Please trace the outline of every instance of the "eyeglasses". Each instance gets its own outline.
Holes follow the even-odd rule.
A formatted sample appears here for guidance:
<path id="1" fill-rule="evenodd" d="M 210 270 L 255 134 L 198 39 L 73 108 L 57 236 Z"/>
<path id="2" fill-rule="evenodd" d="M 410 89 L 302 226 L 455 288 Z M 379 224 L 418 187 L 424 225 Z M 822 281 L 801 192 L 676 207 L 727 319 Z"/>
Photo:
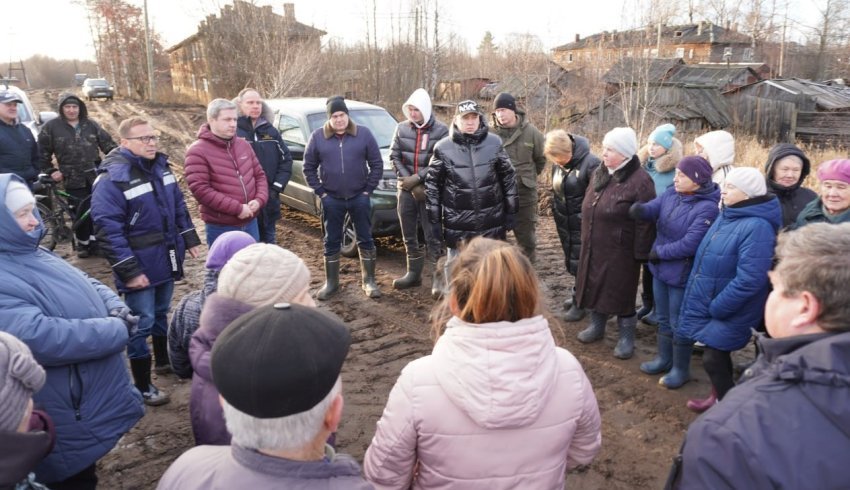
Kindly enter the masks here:
<path id="1" fill-rule="evenodd" d="M 158 136 L 152 135 L 148 136 L 130 137 L 125 137 L 125 139 L 130 140 L 138 140 L 145 144 L 156 143 L 158 140 Z"/>

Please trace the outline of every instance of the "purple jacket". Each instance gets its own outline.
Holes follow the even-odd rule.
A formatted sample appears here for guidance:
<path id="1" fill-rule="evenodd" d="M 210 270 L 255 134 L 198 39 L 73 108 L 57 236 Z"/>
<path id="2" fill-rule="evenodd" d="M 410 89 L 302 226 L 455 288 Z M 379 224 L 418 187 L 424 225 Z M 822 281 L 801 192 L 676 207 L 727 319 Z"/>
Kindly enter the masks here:
<path id="1" fill-rule="evenodd" d="M 672 185 L 662 194 L 649 202 L 634 204 L 632 212 L 637 219 L 656 222 L 656 238 L 650 256 L 649 267 L 654 277 L 670 286 L 684 288 L 690 272 L 697 249 L 703 238 L 719 213 L 718 204 L 720 197 L 720 190 L 713 181 L 709 187 L 699 189 L 695 194 L 679 194 Z"/>
<path id="2" fill-rule="evenodd" d="M 336 454 L 328 445 L 324 459 L 316 461 L 297 461 L 277 458 L 235 445 L 230 447 L 202 446 L 191 449 L 179 457 L 169 468 L 158 483 L 157 490 L 183 490 L 221 488 L 317 490 L 370 490 L 374 487 L 363 479 L 359 466 L 353 458 L 345 454 Z"/>
<path id="3" fill-rule="evenodd" d="M 192 336 L 189 348 L 189 353 L 194 374 L 192 381 L 190 404 L 190 413 L 193 432 L 197 445 L 229 445 L 231 437 L 226 428 L 219 400 L 219 393 L 212 380 L 211 367 L 211 351 L 218 336 L 232 321 L 253 309 L 250 305 L 214 293 L 207 298 L 201 314 L 199 328 Z"/>

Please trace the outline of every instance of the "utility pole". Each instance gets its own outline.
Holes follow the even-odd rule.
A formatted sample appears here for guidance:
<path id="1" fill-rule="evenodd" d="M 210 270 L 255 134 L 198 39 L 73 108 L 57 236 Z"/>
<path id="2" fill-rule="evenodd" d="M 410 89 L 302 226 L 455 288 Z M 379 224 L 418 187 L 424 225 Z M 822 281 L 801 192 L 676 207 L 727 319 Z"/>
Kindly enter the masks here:
<path id="1" fill-rule="evenodd" d="M 145 36 L 147 60 L 148 81 L 149 101 L 154 102 L 155 100 L 154 88 L 153 54 L 149 25 L 148 14 L 148 4 L 147 0 L 144 0 L 145 31 Z"/>

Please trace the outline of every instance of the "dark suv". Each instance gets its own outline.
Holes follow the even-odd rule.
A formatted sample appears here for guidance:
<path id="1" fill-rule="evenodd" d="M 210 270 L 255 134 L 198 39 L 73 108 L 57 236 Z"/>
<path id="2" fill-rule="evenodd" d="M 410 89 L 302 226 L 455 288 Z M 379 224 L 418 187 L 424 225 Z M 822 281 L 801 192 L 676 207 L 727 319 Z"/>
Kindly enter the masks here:
<path id="1" fill-rule="evenodd" d="M 327 121 L 326 98 L 285 98 L 265 100 L 274 112 L 274 125 L 279 129 L 286 144 L 292 153 L 293 159 L 293 170 L 291 179 L 281 196 L 281 201 L 290 207 L 316 215 L 321 215 L 321 202 L 307 183 L 303 173 L 303 161 L 306 144 L 312 132 L 320 127 Z M 380 148 L 384 160 L 382 180 L 371 197 L 372 209 L 372 232 L 375 237 L 400 234 L 400 228 L 396 209 L 397 199 L 397 179 L 389 157 L 389 149 L 397 122 L 389 112 L 378 106 L 346 99 L 350 117 L 356 124 L 368 127 L 374 135 Z M 356 257 L 356 238 L 350 218 L 346 215 L 342 254 L 348 257 Z"/>

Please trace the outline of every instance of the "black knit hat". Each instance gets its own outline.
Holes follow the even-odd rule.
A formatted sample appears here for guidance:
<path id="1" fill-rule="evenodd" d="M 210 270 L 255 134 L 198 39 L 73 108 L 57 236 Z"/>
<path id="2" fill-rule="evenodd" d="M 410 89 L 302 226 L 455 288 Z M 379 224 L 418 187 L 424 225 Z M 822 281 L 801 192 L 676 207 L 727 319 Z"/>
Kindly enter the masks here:
<path id="1" fill-rule="evenodd" d="M 211 364 L 213 380 L 221 395 L 229 404 L 241 412 L 256 418 L 277 418 L 304 412 L 314 407 L 326 397 L 335 384 L 350 346 L 351 338 L 348 329 L 337 317 L 314 308 L 294 304 L 278 303 L 257 308 L 233 321 L 216 340 L 212 353 Z"/>
<path id="2" fill-rule="evenodd" d="M 333 113 L 342 111 L 349 115 L 349 111 L 342 96 L 332 96 L 327 101 L 327 114 L 329 119 Z"/>
<path id="3" fill-rule="evenodd" d="M 510 94 L 506 92 L 502 92 L 497 95 L 494 101 L 494 110 L 502 108 L 505 109 L 509 109 L 515 112 L 517 110 L 515 98 Z"/>

